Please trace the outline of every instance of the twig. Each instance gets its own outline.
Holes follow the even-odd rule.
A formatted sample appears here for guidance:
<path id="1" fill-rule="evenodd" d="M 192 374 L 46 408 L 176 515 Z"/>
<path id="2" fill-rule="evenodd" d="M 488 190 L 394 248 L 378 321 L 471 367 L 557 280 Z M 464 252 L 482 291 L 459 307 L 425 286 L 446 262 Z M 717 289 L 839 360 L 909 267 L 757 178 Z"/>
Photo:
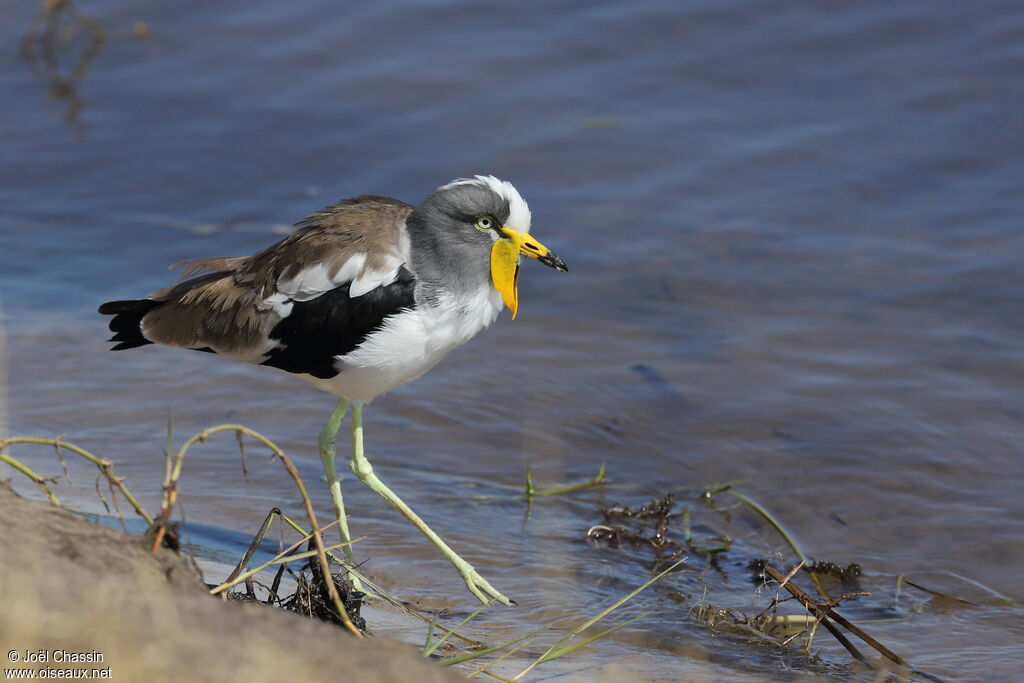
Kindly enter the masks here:
<path id="1" fill-rule="evenodd" d="M 852 598 L 868 596 L 871 594 L 863 590 L 858 592 L 848 593 L 843 595 L 838 598 L 831 601 L 824 607 L 827 608 L 817 615 L 810 631 L 805 648 L 805 652 L 809 655 L 817 629 L 818 625 L 821 624 L 826 617 L 826 613 L 836 607 L 844 601 Z"/>
<path id="2" fill-rule="evenodd" d="M 233 431 L 243 434 L 260 442 L 272 451 L 273 457 L 279 458 L 298 488 L 311 526 L 312 539 L 316 547 L 321 573 L 329 595 L 346 629 L 357 638 L 363 637 L 358 628 L 353 624 L 337 591 L 330 569 L 323 541 L 312 504 L 300 475 L 292 462 L 277 445 L 261 434 L 242 425 L 234 424 L 223 424 L 208 428 L 190 437 L 181 447 L 175 457 L 168 485 L 165 489 L 165 502 L 160 517 L 166 521 L 177 497 L 177 483 L 180 476 L 184 456 L 191 446 L 198 442 L 205 442 L 210 435 L 225 431 Z"/>
<path id="3" fill-rule="evenodd" d="M 332 553 L 328 552 L 328 556 L 340 565 L 345 566 L 348 571 L 355 574 L 358 578 L 378 596 L 393 607 L 408 615 L 416 618 L 427 624 L 432 622 L 431 618 L 412 608 L 404 602 L 390 595 L 365 576 L 358 572 L 358 568 L 349 566 L 346 561 Z M 453 637 L 472 647 L 484 647 L 481 642 L 452 631 Z M 299 533 L 304 535 L 308 533 L 304 528 L 286 515 L 282 514 L 281 517 L 286 524 Z M 450 630 L 439 624 L 435 624 L 435 628 L 446 632 Z"/>
<path id="4" fill-rule="evenodd" d="M 764 507 L 746 495 L 734 490 L 730 485 L 726 485 L 715 492 L 723 492 L 728 493 L 749 506 L 764 518 L 786 541 L 794 552 L 804 565 L 810 565 L 809 561 L 796 540 L 774 516 Z M 820 594 L 827 599 L 831 599 L 820 580 L 817 574 L 812 568 L 808 570 Z"/>
<path id="5" fill-rule="evenodd" d="M 11 437 L 0 441 L 0 451 L 4 450 L 8 445 L 21 443 L 30 444 L 49 445 L 61 448 L 74 453 L 92 462 L 132 506 L 138 515 L 144 519 L 148 524 L 152 525 L 153 521 L 126 487 L 122 478 L 115 476 L 113 468 L 113 462 L 105 458 L 98 457 L 86 450 L 71 443 L 63 441 L 60 437 L 56 438 L 26 437 Z"/>
<path id="6" fill-rule="evenodd" d="M 51 504 L 55 506 L 61 506 L 60 502 L 47 485 L 47 481 L 54 481 L 54 478 L 46 478 L 36 473 L 16 459 L 5 454 L 0 450 L 0 461 L 8 464 L 16 470 L 20 472 L 33 481 L 47 496 Z M 0 443 L 0 449 L 2 448 L 2 443 Z"/>
<path id="7" fill-rule="evenodd" d="M 248 548 L 234 569 L 225 580 L 224 584 L 232 582 L 244 569 L 262 541 L 275 516 L 280 516 L 282 513 L 280 508 L 275 506 L 268 513 L 258 532 L 253 538 Z M 295 549 L 308 539 L 308 535 L 298 544 L 290 549 Z"/>
<path id="8" fill-rule="evenodd" d="M 938 682 L 942 679 L 914 668 L 907 660 L 890 650 L 840 614 L 832 605 L 823 605 L 797 586 L 787 583 L 784 587 L 806 607 L 822 617 L 822 623 L 853 655 L 856 650 L 849 641 L 835 634 L 839 631 L 830 625 L 829 618 L 845 628 L 885 657 L 891 661 L 910 670 L 914 673 L 930 680 Z M 780 582 L 784 580 L 784 576 L 770 565 L 766 565 L 764 571 L 775 580 Z M 862 662 L 868 663 L 859 653 L 853 656 Z"/>
<path id="9" fill-rule="evenodd" d="M 316 549 L 299 553 L 289 554 L 287 550 L 278 555 L 273 559 L 255 568 L 248 570 L 233 580 L 220 585 L 210 591 L 211 595 L 220 592 L 223 598 L 225 591 L 241 583 L 246 583 L 247 588 L 252 581 L 252 577 L 267 568 L 274 565 L 283 565 L 295 561 L 312 558 L 319 554 Z M 332 551 L 349 545 L 365 538 L 365 536 L 325 547 L 325 552 Z"/>
<path id="10" fill-rule="evenodd" d="M 248 562 L 249 557 L 243 559 L 228 578 L 221 584 L 210 590 L 211 595 L 222 593 L 255 575 L 270 566 L 308 558 L 316 555 L 316 551 L 291 554 L 296 550 L 311 539 L 313 535 L 309 534 L 284 550 L 280 551 L 274 558 L 257 567 L 243 572 L 244 566 L 243 562 Z M 325 551 L 331 551 L 349 545 L 365 538 L 361 537 L 327 547 Z M 319 530 L 322 533 L 339 521 L 335 521 L 326 525 Z"/>
<path id="11" fill-rule="evenodd" d="M 781 590 L 788 584 L 801 568 L 805 566 L 805 561 L 801 560 L 786 576 L 779 586 L 778 590 L 776 591 L 775 602 L 779 602 Z"/>
<path id="12" fill-rule="evenodd" d="M 60 435 L 54 438 L 55 444 L 54 442 L 55 453 L 62 467 L 65 476 L 69 483 L 73 483 L 72 477 L 62 453 L 61 444 L 62 437 Z"/>

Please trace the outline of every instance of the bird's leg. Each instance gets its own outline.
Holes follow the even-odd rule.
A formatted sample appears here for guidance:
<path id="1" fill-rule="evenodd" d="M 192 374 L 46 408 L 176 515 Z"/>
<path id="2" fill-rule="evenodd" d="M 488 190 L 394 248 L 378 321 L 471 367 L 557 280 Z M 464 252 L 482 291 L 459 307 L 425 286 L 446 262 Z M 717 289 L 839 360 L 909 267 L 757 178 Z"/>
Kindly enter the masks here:
<path id="1" fill-rule="evenodd" d="M 357 477 L 397 510 L 434 544 L 455 567 L 465 582 L 468 588 L 481 602 L 486 603 L 493 598 L 508 606 L 516 604 L 492 587 L 470 564 L 459 556 L 408 506 L 376 476 L 371 465 L 363 453 L 362 403 L 352 402 L 352 454 L 351 467 L 353 472 Z"/>
<path id="2" fill-rule="evenodd" d="M 342 397 L 338 402 L 318 439 L 318 448 L 330 489 L 333 503 L 339 524 L 339 532 L 343 543 L 350 543 L 351 539 L 341 491 L 340 481 L 338 477 L 335 464 L 336 450 L 336 437 L 349 406 L 348 401 Z M 351 544 L 343 546 L 344 554 L 350 565 L 355 565 L 354 557 Z M 355 590 L 363 591 L 361 582 L 355 574 L 350 571 L 349 576 Z"/>

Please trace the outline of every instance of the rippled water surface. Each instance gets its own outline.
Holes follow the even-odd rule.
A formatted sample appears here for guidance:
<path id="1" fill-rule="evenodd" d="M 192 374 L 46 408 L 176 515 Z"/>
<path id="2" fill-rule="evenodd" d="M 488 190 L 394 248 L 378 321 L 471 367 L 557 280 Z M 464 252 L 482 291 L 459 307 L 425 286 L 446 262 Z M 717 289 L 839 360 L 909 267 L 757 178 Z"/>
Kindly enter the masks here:
<path id="1" fill-rule="evenodd" d="M 106 36 L 92 48 L 88 29 L 63 34 L 49 68 L 38 37 L 19 53 L 36 8 L 8 1 L 0 13 L 0 272 L 7 339 L 10 432 L 66 437 L 110 457 L 150 509 L 158 504 L 166 415 L 172 410 L 179 439 L 213 423 L 236 420 L 269 435 L 295 458 L 324 516 L 331 509 L 313 444 L 333 400 L 286 376 L 200 354 L 154 348 L 108 354 L 98 302 L 138 296 L 167 284 L 166 265 L 195 256 L 248 254 L 278 238 L 293 221 L 341 197 L 377 192 L 416 202 L 450 178 L 485 171 L 512 180 L 532 205 L 535 233 L 571 264 L 568 276 L 526 263 L 518 320 L 503 319 L 428 375 L 367 409 L 368 452 L 380 475 L 521 607 L 483 618 L 493 634 L 517 634 L 548 622 L 577 624 L 647 577 L 642 554 L 593 546 L 584 539 L 605 504 L 638 505 L 671 489 L 692 511 L 695 534 L 728 534 L 736 544 L 707 577 L 707 601 L 755 611 L 763 605 L 744 563 L 789 549 L 761 519 L 726 496 L 713 511 L 697 500 L 702 486 L 729 481 L 772 511 L 813 558 L 861 565 L 870 596 L 847 610 L 878 638 L 921 668 L 948 679 L 1009 679 L 1024 669 L 1024 636 L 1019 612 L 972 580 L 1021 603 L 1024 564 L 1021 444 L 1024 440 L 1024 282 L 1019 268 L 1024 247 L 1024 11 L 1019 3 L 838 2 L 829 4 L 728 2 L 517 3 L 145 2 L 77 0 Z M 625 616 L 658 611 L 551 671 L 588 679 L 678 680 L 843 677 L 846 655 L 822 634 L 820 664 L 707 631 L 688 608 L 702 597 L 695 570 L 674 576 L 629 607 Z M 196 526 L 251 533 L 275 503 L 300 511 L 288 478 L 250 447 L 250 479 L 242 482 L 234 441 L 226 436 L 190 452 L 183 478 L 182 510 Z M 416 532 L 365 488 L 350 480 L 345 493 L 366 568 L 388 588 L 426 608 L 470 606 L 457 576 Z M 519 496 L 528 466 L 539 486 L 584 480 L 604 461 L 613 486 L 525 503 Z M 896 585 L 899 576 L 975 603 L 966 606 Z M 45 473 L 61 471 L 50 453 L 19 448 L 18 455 Z M 91 497 L 92 477 L 83 469 L 65 496 Z M 420 640 L 423 628 L 399 622 L 383 629 Z"/>

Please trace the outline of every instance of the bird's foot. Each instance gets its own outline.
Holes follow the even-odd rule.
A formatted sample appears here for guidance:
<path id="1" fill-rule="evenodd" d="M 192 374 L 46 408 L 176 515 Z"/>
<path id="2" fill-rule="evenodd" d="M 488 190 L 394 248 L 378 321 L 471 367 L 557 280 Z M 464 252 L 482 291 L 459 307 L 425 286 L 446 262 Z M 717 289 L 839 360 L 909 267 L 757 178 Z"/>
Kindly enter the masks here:
<path id="1" fill-rule="evenodd" d="M 517 606 L 516 602 L 510 599 L 491 586 L 469 563 L 463 562 L 454 564 L 465 582 L 468 589 L 475 596 L 484 604 L 496 600 L 506 606 Z"/>

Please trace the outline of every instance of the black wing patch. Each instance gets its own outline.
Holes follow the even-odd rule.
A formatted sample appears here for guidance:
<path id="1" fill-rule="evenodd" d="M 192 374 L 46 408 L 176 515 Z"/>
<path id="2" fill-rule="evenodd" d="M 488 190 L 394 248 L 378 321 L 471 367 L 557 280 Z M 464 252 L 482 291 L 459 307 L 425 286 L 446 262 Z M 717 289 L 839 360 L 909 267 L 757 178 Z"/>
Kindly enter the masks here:
<path id="1" fill-rule="evenodd" d="M 281 369 L 293 373 L 306 373 L 322 379 L 328 379 L 339 374 L 334 357 L 349 353 L 363 342 L 370 334 L 381 328 L 386 318 L 414 306 L 415 277 L 405 267 L 401 267 L 395 281 L 354 298 L 349 297 L 350 282 L 308 301 L 293 302 L 290 314 L 279 322 L 270 332 L 269 337 L 283 345 L 271 351 L 261 364 Z"/>

